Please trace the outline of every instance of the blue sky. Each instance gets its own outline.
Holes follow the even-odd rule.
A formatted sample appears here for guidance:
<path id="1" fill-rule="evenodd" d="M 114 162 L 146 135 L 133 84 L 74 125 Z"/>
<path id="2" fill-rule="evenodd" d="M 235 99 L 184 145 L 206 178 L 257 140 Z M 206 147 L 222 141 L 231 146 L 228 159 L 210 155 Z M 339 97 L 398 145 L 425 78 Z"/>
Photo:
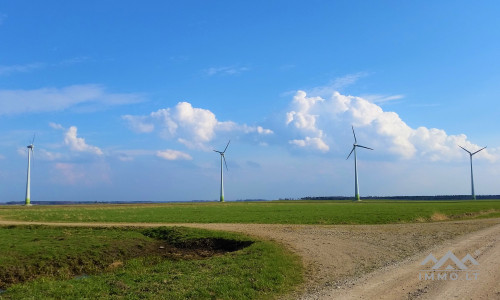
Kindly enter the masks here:
<path id="1" fill-rule="evenodd" d="M 469 157 L 458 145 L 474 150 L 489 146 L 474 157 L 476 194 L 499 194 L 500 164 L 499 120 L 500 68 L 500 4 L 496 1 L 426 1 L 422 2 L 390 1 L 150 1 L 0 1 L 0 202 L 24 200 L 28 144 L 36 132 L 31 200 L 152 201 L 217 200 L 219 191 L 219 155 L 211 150 L 221 150 L 231 140 L 226 156 L 229 170 L 225 175 L 225 192 L 227 200 L 354 194 L 353 159 L 346 160 L 353 143 L 351 125 L 355 126 L 359 144 L 376 149 L 358 152 L 361 195 L 433 195 L 470 193 Z"/>

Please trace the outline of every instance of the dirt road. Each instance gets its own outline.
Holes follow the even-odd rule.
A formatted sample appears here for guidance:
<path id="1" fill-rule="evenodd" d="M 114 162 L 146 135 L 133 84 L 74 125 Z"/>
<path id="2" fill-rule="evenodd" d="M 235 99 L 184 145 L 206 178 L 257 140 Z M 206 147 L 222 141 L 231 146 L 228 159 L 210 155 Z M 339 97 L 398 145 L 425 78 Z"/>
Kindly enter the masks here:
<path id="1" fill-rule="evenodd" d="M 258 224 L 168 224 L 146 223 L 59 223 L 0 221 L 0 225 L 31 224 L 41 224 L 57 226 L 99 226 L 122 227 L 126 226 L 139 227 L 166 226 L 173 225 L 239 232 L 279 242 L 283 244 L 302 257 L 305 266 L 307 282 L 305 286 L 284 298 L 307 299 L 500 299 L 500 219 L 431 223 L 374 225 L 280 225 Z M 478 280 L 419 280 L 419 272 L 424 267 L 419 264 L 431 253 L 439 260 L 450 249 L 460 260 L 469 252 L 480 264 L 474 268 L 479 271 Z"/>

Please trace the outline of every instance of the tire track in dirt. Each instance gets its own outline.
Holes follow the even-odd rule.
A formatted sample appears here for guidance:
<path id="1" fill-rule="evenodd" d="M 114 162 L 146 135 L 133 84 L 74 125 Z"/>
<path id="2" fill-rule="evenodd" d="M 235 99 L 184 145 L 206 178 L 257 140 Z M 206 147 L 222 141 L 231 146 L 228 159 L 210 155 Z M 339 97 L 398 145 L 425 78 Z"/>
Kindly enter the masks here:
<path id="1" fill-rule="evenodd" d="M 313 295 L 307 295 L 302 299 L 500 299 L 500 224 L 450 240 L 438 246 L 433 247 L 397 264 L 381 269 L 356 279 L 352 280 L 351 284 L 340 289 L 328 289 Z M 419 265 L 431 252 L 438 260 L 445 255 L 449 250 L 460 259 L 469 253 L 480 263 L 472 269 L 479 271 L 478 279 L 471 273 L 468 281 L 463 273 L 459 275 L 458 280 L 437 280 L 437 276 L 432 280 L 425 280 L 425 275 L 419 276 L 420 270 L 430 268 Z"/>

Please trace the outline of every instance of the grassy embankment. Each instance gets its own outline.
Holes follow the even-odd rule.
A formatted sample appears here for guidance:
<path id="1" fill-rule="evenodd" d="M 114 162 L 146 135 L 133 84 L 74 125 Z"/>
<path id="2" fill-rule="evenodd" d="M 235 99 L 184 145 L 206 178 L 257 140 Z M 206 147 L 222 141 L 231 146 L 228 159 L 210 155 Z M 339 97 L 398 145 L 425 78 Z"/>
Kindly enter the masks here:
<path id="1" fill-rule="evenodd" d="M 500 217 L 500 200 L 452 201 L 395 201 L 370 200 L 357 203 L 348 201 L 283 201 L 261 202 L 193 203 L 158 204 L 103 205 L 44 206 L 22 207 L 0 207 L 0 219 L 9 220 L 63 222 L 116 222 L 189 223 L 256 223 L 279 224 L 380 224 L 437 221 L 496 217 Z"/>
<path id="2" fill-rule="evenodd" d="M 302 281 L 301 265 L 298 258 L 280 246 L 270 242 L 260 241 L 238 234 L 174 227 L 162 227 L 154 229 L 83 228 L 32 226 L 2 226 L 0 230 L 0 267 L 0 299 L 190 299 L 257 299 L 270 298 L 287 291 Z"/>

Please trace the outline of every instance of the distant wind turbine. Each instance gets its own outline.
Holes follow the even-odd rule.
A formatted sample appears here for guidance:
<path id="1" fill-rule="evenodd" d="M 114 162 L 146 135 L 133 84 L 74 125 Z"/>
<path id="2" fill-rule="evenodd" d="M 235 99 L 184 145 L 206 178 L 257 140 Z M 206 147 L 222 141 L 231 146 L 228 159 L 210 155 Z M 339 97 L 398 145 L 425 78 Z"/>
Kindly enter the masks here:
<path id="1" fill-rule="evenodd" d="M 472 199 L 476 199 L 474 188 L 473 170 L 472 163 L 472 156 L 477 153 L 485 149 L 486 147 L 480 149 L 480 150 L 473 152 L 473 153 L 469 151 L 463 147 L 459 145 L 460 149 L 461 148 L 468 153 L 469 153 L 470 157 L 471 182 L 471 189 Z"/>
<path id="2" fill-rule="evenodd" d="M 227 165 L 225 158 L 225 153 L 227 149 L 230 142 L 230 140 L 229 140 L 223 152 L 215 150 L 212 151 L 219 153 L 221 157 L 221 175 L 220 194 L 220 202 L 224 202 L 224 196 L 223 177 L 223 160 L 226 167 L 226 170 L 228 170 Z"/>
<path id="3" fill-rule="evenodd" d="M 359 189 L 358 182 L 357 163 L 356 147 L 359 147 L 371 150 L 374 150 L 371 148 L 360 145 L 357 144 L 357 141 L 353 126 L 352 125 L 352 129 L 354 138 L 354 142 L 353 147 L 350 153 L 347 158 L 348 159 L 354 151 L 354 156 L 355 176 L 355 197 L 356 201 L 360 201 Z"/>
<path id="4" fill-rule="evenodd" d="M 31 206 L 30 199 L 30 182 L 31 162 L 31 155 L 34 154 L 34 144 L 35 136 L 34 134 L 31 144 L 27 146 L 28 150 L 28 160 L 27 177 L 26 192 L 25 205 L 27 206 Z"/>

